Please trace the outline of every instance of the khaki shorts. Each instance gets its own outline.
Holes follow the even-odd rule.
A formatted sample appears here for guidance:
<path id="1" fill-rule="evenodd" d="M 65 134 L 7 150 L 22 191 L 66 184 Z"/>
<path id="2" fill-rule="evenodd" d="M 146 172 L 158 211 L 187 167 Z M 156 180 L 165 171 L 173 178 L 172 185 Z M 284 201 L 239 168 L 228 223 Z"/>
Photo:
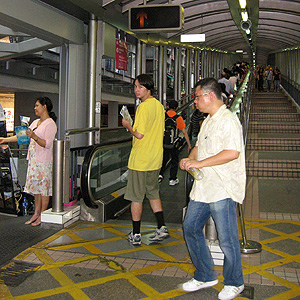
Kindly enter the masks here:
<path id="1" fill-rule="evenodd" d="M 124 198 L 131 201 L 136 202 L 143 202 L 145 196 L 150 200 L 154 200 L 159 199 L 159 185 L 158 178 L 160 170 L 148 171 L 137 171 L 129 169 L 128 181 Z"/>

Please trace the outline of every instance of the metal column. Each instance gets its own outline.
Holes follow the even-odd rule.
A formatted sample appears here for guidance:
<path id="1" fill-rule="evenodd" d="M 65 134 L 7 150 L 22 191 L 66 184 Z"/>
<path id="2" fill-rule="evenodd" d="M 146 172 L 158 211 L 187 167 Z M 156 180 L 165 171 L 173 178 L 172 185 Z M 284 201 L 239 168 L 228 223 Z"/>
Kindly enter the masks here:
<path id="1" fill-rule="evenodd" d="M 96 103 L 95 105 L 96 99 L 96 69 L 97 47 L 97 21 L 95 16 L 91 14 L 91 19 L 89 23 L 89 38 L 88 61 L 88 84 L 87 119 L 87 127 L 95 127 L 95 109 Z M 88 145 L 93 145 L 95 140 L 94 133 L 90 132 L 88 135 Z"/>
<path id="2" fill-rule="evenodd" d="M 69 203 L 69 195 L 70 161 L 70 140 L 55 140 L 53 146 L 53 186 L 52 209 L 53 212 L 63 212 L 63 203 Z"/>

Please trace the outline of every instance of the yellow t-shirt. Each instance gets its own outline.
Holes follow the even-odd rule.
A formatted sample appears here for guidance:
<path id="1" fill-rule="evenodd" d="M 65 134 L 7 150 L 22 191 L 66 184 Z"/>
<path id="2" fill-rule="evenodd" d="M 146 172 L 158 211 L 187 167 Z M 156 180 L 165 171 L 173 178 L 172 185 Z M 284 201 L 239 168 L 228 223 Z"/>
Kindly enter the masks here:
<path id="1" fill-rule="evenodd" d="M 140 140 L 133 136 L 132 147 L 129 159 L 128 166 L 129 169 L 140 171 L 151 171 L 160 169 L 162 165 L 163 151 L 163 140 L 165 121 L 165 114 L 163 105 L 155 98 L 152 97 L 147 99 L 139 105 L 136 112 L 133 130 L 137 130 L 137 132 L 145 136 Z"/>

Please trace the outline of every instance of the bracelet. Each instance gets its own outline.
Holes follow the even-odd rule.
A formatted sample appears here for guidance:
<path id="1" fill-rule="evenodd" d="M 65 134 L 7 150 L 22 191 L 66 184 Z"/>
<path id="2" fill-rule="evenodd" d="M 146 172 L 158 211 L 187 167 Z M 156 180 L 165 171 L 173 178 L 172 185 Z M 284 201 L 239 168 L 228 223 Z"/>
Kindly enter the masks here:
<path id="1" fill-rule="evenodd" d="M 36 139 L 33 140 L 36 142 L 37 142 L 39 138 L 38 136 Z"/>

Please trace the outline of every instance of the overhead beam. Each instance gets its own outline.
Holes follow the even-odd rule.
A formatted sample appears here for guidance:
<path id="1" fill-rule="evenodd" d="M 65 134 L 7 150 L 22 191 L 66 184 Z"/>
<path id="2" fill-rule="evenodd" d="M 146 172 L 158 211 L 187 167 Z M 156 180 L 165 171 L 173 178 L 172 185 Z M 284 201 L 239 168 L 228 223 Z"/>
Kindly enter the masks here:
<path id="1" fill-rule="evenodd" d="M 83 22 L 52 7 L 36 0 L 0 0 L 0 24 L 10 28 L 15 31 L 23 32 L 33 37 L 36 37 L 49 42 L 52 44 L 59 45 L 66 43 L 83 44 L 85 40 L 84 31 L 84 26 Z"/>
<path id="2" fill-rule="evenodd" d="M 44 50 L 55 47 L 54 46 L 54 45 L 46 41 L 38 39 L 39 38 L 34 38 L 18 43 L 1 43 L 0 46 L 0 60 L 15 58 L 16 57 L 25 55 L 31 53 L 35 53 L 35 52 Z"/>

